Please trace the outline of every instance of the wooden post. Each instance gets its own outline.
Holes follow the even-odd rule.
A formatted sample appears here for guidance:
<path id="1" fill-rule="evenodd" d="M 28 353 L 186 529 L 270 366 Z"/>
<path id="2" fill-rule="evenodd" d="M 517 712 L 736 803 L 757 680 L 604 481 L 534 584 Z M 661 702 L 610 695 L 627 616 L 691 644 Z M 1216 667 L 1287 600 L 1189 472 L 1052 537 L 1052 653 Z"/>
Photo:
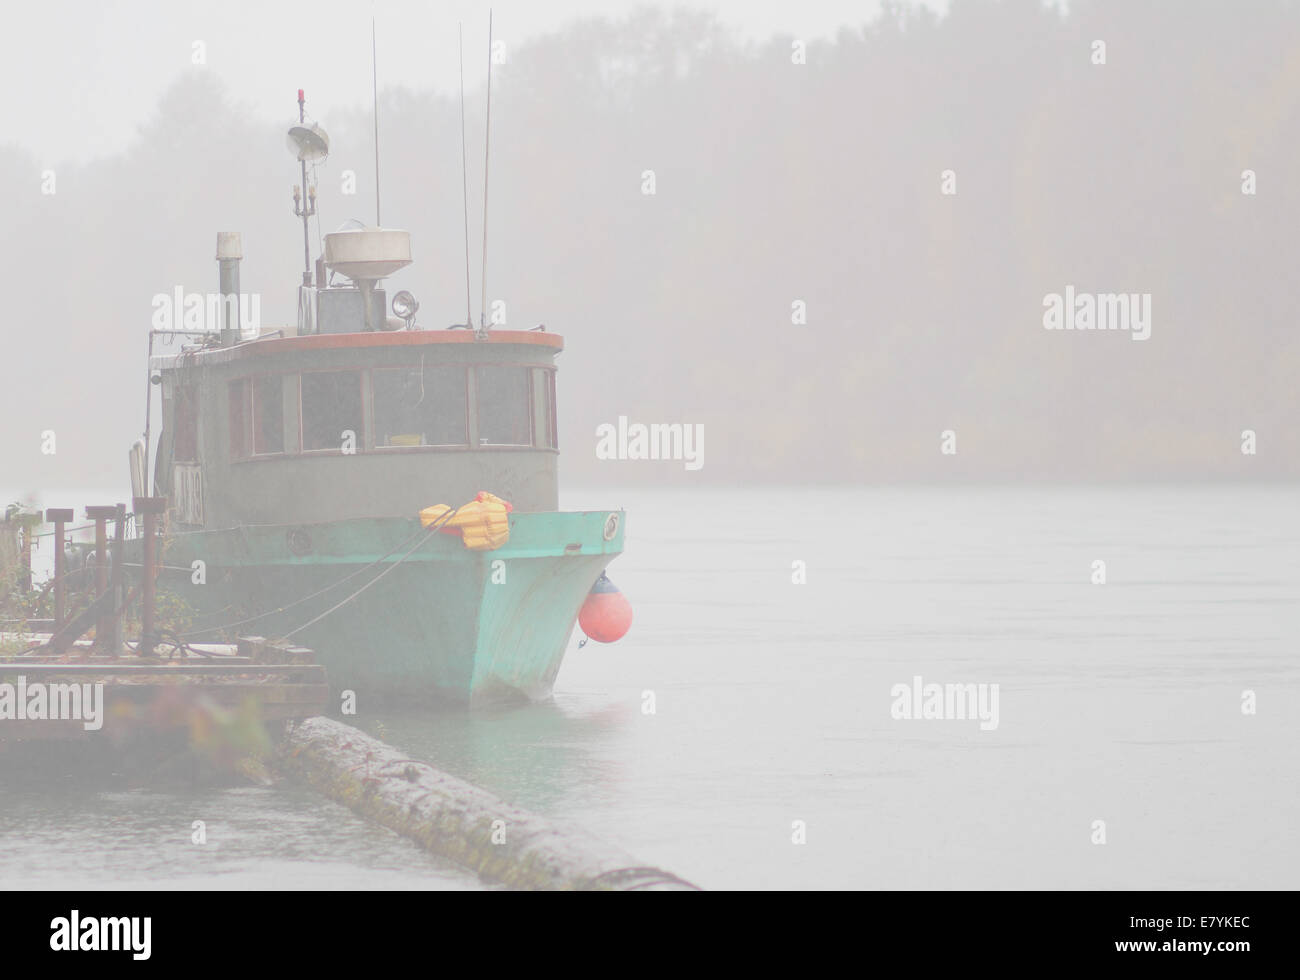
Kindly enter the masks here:
<path id="1" fill-rule="evenodd" d="M 142 631 L 138 651 L 140 656 L 151 656 L 154 648 L 155 579 L 157 570 L 156 549 L 157 517 L 166 511 L 167 497 L 133 497 L 133 511 L 143 517 L 142 557 L 141 616 Z"/>
<path id="2" fill-rule="evenodd" d="M 123 625 L 125 592 L 124 573 L 126 515 L 126 504 L 119 503 L 116 508 L 112 567 L 110 585 L 115 613 L 112 618 L 111 629 L 111 638 L 112 654 L 117 657 L 123 650 Z"/>
<path id="3" fill-rule="evenodd" d="M 39 515 L 33 520 L 31 515 L 23 514 L 18 517 L 21 529 L 20 580 L 21 590 L 25 593 L 30 593 L 32 589 L 32 534 L 35 523 L 39 522 Z"/>
<path id="4" fill-rule="evenodd" d="M 106 522 L 116 517 L 117 509 L 112 505 L 98 505 L 86 507 L 86 516 L 95 522 L 95 550 L 96 554 L 95 575 L 95 593 L 97 598 L 103 596 L 107 589 L 108 573 L 107 541 Z M 110 614 L 104 614 L 96 623 L 95 646 L 100 647 L 109 645 L 112 628 L 112 620 Z"/>
<path id="5" fill-rule="evenodd" d="M 53 587 L 55 604 L 54 633 L 62 628 L 66 620 L 65 545 L 65 530 L 67 523 L 73 520 L 74 513 L 71 508 L 53 508 L 45 510 L 46 521 L 54 523 L 54 583 Z"/>

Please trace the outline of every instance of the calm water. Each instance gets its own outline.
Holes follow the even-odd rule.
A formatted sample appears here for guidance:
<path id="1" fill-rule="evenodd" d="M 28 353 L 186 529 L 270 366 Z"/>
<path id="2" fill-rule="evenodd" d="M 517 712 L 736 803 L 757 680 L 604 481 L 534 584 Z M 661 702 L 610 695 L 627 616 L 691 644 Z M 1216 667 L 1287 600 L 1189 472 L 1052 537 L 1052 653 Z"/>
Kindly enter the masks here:
<path id="1" fill-rule="evenodd" d="M 363 701 L 356 724 L 524 806 L 573 822 L 706 887 L 1289 888 L 1300 886 L 1300 848 L 1292 829 L 1300 812 L 1300 638 L 1300 510 L 1295 489 L 1133 487 L 1105 489 L 607 491 L 566 495 L 565 508 L 624 506 L 630 511 L 627 552 L 609 571 L 637 610 L 633 631 L 618 645 L 572 644 L 552 703 L 495 714 L 370 714 Z M 475 888 L 474 879 L 307 793 L 263 789 L 103 790 L 6 788 L 0 806 L 0 885 L 78 886 Z M 999 726 L 982 732 L 976 721 L 893 720 L 891 688 L 917 675 L 926 682 L 999 684 Z M 207 820 L 209 845 L 188 843 L 193 819 Z M 1089 582 L 1097 559 L 1106 562 L 1106 585 Z M 806 562 L 807 584 L 791 583 L 794 561 Z M 1256 692 L 1257 714 L 1241 713 L 1245 690 Z M 806 826 L 806 844 L 791 843 L 795 820 Z M 1105 821 L 1105 845 L 1091 843 L 1097 820 Z"/>

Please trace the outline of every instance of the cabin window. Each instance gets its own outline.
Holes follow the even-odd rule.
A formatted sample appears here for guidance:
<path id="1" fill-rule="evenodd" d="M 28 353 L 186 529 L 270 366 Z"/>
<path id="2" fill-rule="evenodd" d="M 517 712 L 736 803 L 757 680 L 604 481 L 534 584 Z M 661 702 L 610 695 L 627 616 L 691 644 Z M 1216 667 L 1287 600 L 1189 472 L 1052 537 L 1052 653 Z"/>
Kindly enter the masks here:
<path id="1" fill-rule="evenodd" d="M 301 420 L 304 451 L 341 450 L 350 443 L 355 451 L 361 448 L 358 442 L 362 428 L 362 402 L 359 370 L 346 371 L 304 373 L 301 377 Z"/>
<path id="2" fill-rule="evenodd" d="M 371 374 L 374 434 L 376 447 L 447 446 L 464 446 L 468 443 L 466 414 L 467 402 L 467 376 L 465 367 L 454 365 L 385 369 L 374 369 Z"/>
<path id="3" fill-rule="evenodd" d="M 558 449 L 556 426 L 555 403 L 555 371 L 536 367 L 532 372 L 532 388 L 534 431 L 534 443 L 539 449 Z"/>
<path id="4" fill-rule="evenodd" d="M 548 370 L 544 372 L 547 395 L 547 409 L 548 417 L 547 421 L 550 438 L 549 448 L 558 449 L 558 415 L 556 391 L 556 370 Z"/>
<path id="5" fill-rule="evenodd" d="M 481 365 L 476 368 L 478 434 L 480 446 L 532 446 L 529 373 L 526 367 L 510 365 Z"/>
<path id="6" fill-rule="evenodd" d="M 284 377 L 279 375 L 264 375 L 253 379 L 252 386 L 253 451 L 255 455 L 279 454 L 285 452 L 284 427 Z"/>
<path id="7" fill-rule="evenodd" d="M 229 433 L 230 453 L 231 459 L 242 459 L 248 456 L 249 441 L 248 434 L 248 410 L 247 410 L 249 383 L 246 378 L 229 383 Z"/>
<path id="8" fill-rule="evenodd" d="M 173 395 L 173 423 L 174 429 L 173 458 L 175 462 L 198 462 L 198 401 L 197 388 L 193 385 L 177 385 Z"/>

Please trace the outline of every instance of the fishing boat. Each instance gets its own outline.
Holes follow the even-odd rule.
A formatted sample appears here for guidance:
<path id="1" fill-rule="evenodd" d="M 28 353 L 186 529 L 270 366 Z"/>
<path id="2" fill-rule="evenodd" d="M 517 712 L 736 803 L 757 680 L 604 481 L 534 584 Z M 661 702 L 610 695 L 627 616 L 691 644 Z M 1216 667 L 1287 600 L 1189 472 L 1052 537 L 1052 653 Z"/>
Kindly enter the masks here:
<path id="1" fill-rule="evenodd" d="M 471 704 L 548 697 L 580 613 L 608 597 L 606 566 L 624 550 L 625 516 L 621 510 L 559 511 L 556 360 L 565 342 L 553 331 L 495 329 L 487 321 L 423 330 L 414 322 L 418 303 L 407 290 L 394 295 L 390 311 L 383 281 L 411 263 L 410 235 L 403 230 L 353 221 L 323 237 L 323 252 L 313 260 L 306 222 L 316 211 L 305 165 L 328 151 L 328 137 L 306 118 L 299 92 L 299 125 L 290 129 L 290 143 L 303 167 L 293 200 L 304 229 L 304 265 L 296 325 L 271 330 L 249 325 L 239 292 L 240 234 L 218 234 L 218 325 L 208 321 L 190 342 L 160 354 L 153 341 L 174 330 L 151 331 L 149 382 L 160 389 L 162 425 L 154 449 L 149 425 L 131 454 L 135 493 L 167 498 L 166 534 L 161 550 L 159 579 L 193 611 L 185 637 L 197 641 L 237 632 L 291 640 L 312 648 L 327 669 L 332 688 Z M 627 626 L 597 629 L 607 641 Z"/>

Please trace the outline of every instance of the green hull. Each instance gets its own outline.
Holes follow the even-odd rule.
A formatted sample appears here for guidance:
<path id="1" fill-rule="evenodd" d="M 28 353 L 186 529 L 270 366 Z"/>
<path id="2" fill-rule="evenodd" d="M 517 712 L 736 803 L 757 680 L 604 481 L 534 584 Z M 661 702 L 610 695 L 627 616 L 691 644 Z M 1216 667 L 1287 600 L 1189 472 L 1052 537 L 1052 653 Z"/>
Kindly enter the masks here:
<path id="1" fill-rule="evenodd" d="M 227 530 L 172 534 L 166 541 L 164 582 L 195 611 L 193 630 L 240 624 L 226 633 L 279 637 L 291 634 L 293 641 L 312 648 L 328 670 L 331 688 L 415 699 L 433 698 L 467 704 L 516 699 L 540 700 L 549 696 L 578 614 L 592 584 L 623 548 L 624 521 L 622 512 L 512 513 L 509 542 L 493 552 L 469 552 L 456 534 L 423 533 L 417 519 L 359 519 L 302 525 L 259 525 Z M 204 583 L 195 585 L 188 571 L 196 559 L 205 562 Z M 317 623 L 292 632 L 342 602 Z"/>

